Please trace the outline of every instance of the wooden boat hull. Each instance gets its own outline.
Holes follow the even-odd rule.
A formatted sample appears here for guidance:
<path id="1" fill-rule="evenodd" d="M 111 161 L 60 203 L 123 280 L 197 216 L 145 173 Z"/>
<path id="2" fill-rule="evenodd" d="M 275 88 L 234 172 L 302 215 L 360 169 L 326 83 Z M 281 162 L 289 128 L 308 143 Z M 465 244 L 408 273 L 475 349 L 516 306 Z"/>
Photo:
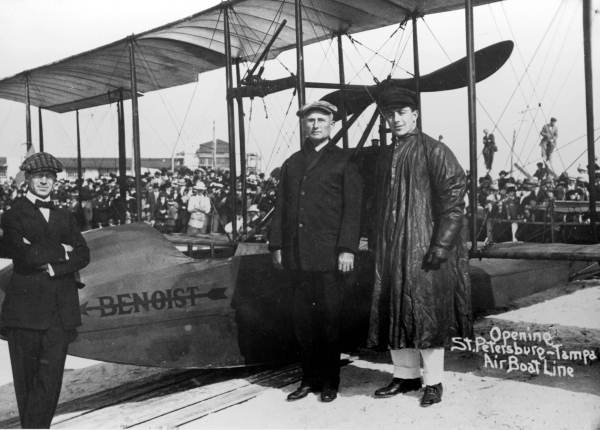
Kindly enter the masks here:
<path id="1" fill-rule="evenodd" d="M 69 354 L 97 360 L 153 366 L 182 368 L 239 366 L 294 359 L 296 350 L 289 318 L 291 291 L 282 274 L 272 269 L 267 253 L 222 259 L 194 260 L 177 251 L 160 233 L 145 224 L 133 224 L 85 232 L 85 237 L 91 250 L 91 264 L 79 273 L 86 286 L 79 291 L 82 322 L 77 340 L 70 345 Z M 10 266 L 0 273 L 0 281 L 4 290 L 11 273 Z"/>

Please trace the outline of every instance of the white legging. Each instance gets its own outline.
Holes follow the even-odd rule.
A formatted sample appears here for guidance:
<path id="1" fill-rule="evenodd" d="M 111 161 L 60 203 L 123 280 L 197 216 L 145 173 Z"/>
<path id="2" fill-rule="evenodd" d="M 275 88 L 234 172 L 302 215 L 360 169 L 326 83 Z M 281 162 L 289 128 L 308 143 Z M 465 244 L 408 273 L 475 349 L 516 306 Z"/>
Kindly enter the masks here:
<path id="1" fill-rule="evenodd" d="M 422 357 L 423 365 L 423 381 L 425 385 L 434 385 L 443 381 L 444 361 L 444 348 L 416 349 L 408 348 L 402 349 L 391 349 L 391 356 L 394 367 L 394 377 L 405 379 L 421 378 L 421 371 L 420 360 Z"/>

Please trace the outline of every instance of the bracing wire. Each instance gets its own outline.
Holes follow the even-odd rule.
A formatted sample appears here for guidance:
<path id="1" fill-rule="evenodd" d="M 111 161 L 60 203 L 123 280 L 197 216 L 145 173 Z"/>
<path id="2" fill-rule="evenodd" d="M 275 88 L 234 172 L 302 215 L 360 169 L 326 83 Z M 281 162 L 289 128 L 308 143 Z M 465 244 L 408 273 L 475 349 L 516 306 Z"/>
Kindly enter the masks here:
<path id="1" fill-rule="evenodd" d="M 159 97 L 171 121 L 175 128 L 178 133 L 178 141 L 179 139 L 179 135 L 183 132 L 183 128 L 184 122 L 179 126 L 164 98 L 159 91 Z M 146 58 L 143 52 L 137 44 L 137 42 L 133 41 L 136 47 L 138 52 L 140 53 L 145 67 L 154 84 L 158 87 L 158 82 L 154 73 L 150 67 Z M 199 81 L 196 81 L 196 84 L 186 112 L 185 118 L 187 118 L 191 105 L 199 83 Z"/>
<path id="2" fill-rule="evenodd" d="M 562 2 L 557 8 L 541 39 L 536 48 L 528 64 L 527 63 L 523 73 L 520 79 L 518 80 L 517 85 L 509 97 L 505 105 L 497 122 L 499 123 L 503 117 L 507 110 L 516 92 L 520 87 L 525 76 L 529 76 L 528 71 L 533 61 L 537 55 L 544 40 L 550 30 L 553 26 L 554 22 L 556 19 L 561 8 Z"/>
<path id="3" fill-rule="evenodd" d="M 516 155 L 511 145 L 506 137 L 502 131 L 497 127 L 497 123 L 492 116 L 485 106 L 477 96 L 476 98 L 477 104 L 484 112 L 488 118 L 494 125 L 491 133 L 497 132 L 503 140 L 509 149 L 512 154 Z M 432 30 L 425 19 L 422 20 L 426 23 L 426 27 L 446 57 L 448 61 L 452 61 L 450 56 Z M 479 159 L 482 154 L 480 151 L 478 158 Z M 516 158 L 520 161 L 519 157 Z"/>

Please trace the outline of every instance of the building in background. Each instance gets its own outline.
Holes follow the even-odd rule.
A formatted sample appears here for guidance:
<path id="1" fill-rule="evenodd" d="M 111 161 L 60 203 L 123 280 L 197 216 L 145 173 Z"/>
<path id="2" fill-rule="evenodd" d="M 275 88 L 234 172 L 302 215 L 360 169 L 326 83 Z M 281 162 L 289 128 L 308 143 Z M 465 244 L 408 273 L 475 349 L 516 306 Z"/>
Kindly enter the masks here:
<path id="1" fill-rule="evenodd" d="M 220 139 L 217 139 L 200 144 L 196 154 L 198 161 L 198 167 L 207 167 L 219 169 L 229 169 L 229 143 Z"/>

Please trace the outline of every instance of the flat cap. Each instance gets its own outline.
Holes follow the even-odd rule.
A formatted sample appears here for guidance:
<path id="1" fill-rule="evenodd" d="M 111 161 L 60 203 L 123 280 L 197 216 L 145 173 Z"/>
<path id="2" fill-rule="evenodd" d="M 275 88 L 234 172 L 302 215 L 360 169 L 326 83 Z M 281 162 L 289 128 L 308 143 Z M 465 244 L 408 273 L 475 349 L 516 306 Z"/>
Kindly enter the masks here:
<path id="1" fill-rule="evenodd" d="M 417 97 L 417 93 L 413 91 L 400 86 L 391 82 L 385 82 L 379 87 L 376 99 L 379 108 L 384 109 L 388 109 L 410 107 L 414 109 L 418 108 Z"/>
<path id="2" fill-rule="evenodd" d="M 44 152 L 38 152 L 26 158 L 20 166 L 20 170 L 29 173 L 50 172 L 57 173 L 63 171 L 63 166 L 61 162 L 51 154 Z"/>
<path id="3" fill-rule="evenodd" d="M 297 116 L 302 117 L 306 116 L 310 112 L 316 110 L 322 111 L 326 113 L 335 115 L 338 110 L 336 106 L 324 100 L 319 100 L 312 103 L 306 104 L 300 108 L 297 112 Z"/>

